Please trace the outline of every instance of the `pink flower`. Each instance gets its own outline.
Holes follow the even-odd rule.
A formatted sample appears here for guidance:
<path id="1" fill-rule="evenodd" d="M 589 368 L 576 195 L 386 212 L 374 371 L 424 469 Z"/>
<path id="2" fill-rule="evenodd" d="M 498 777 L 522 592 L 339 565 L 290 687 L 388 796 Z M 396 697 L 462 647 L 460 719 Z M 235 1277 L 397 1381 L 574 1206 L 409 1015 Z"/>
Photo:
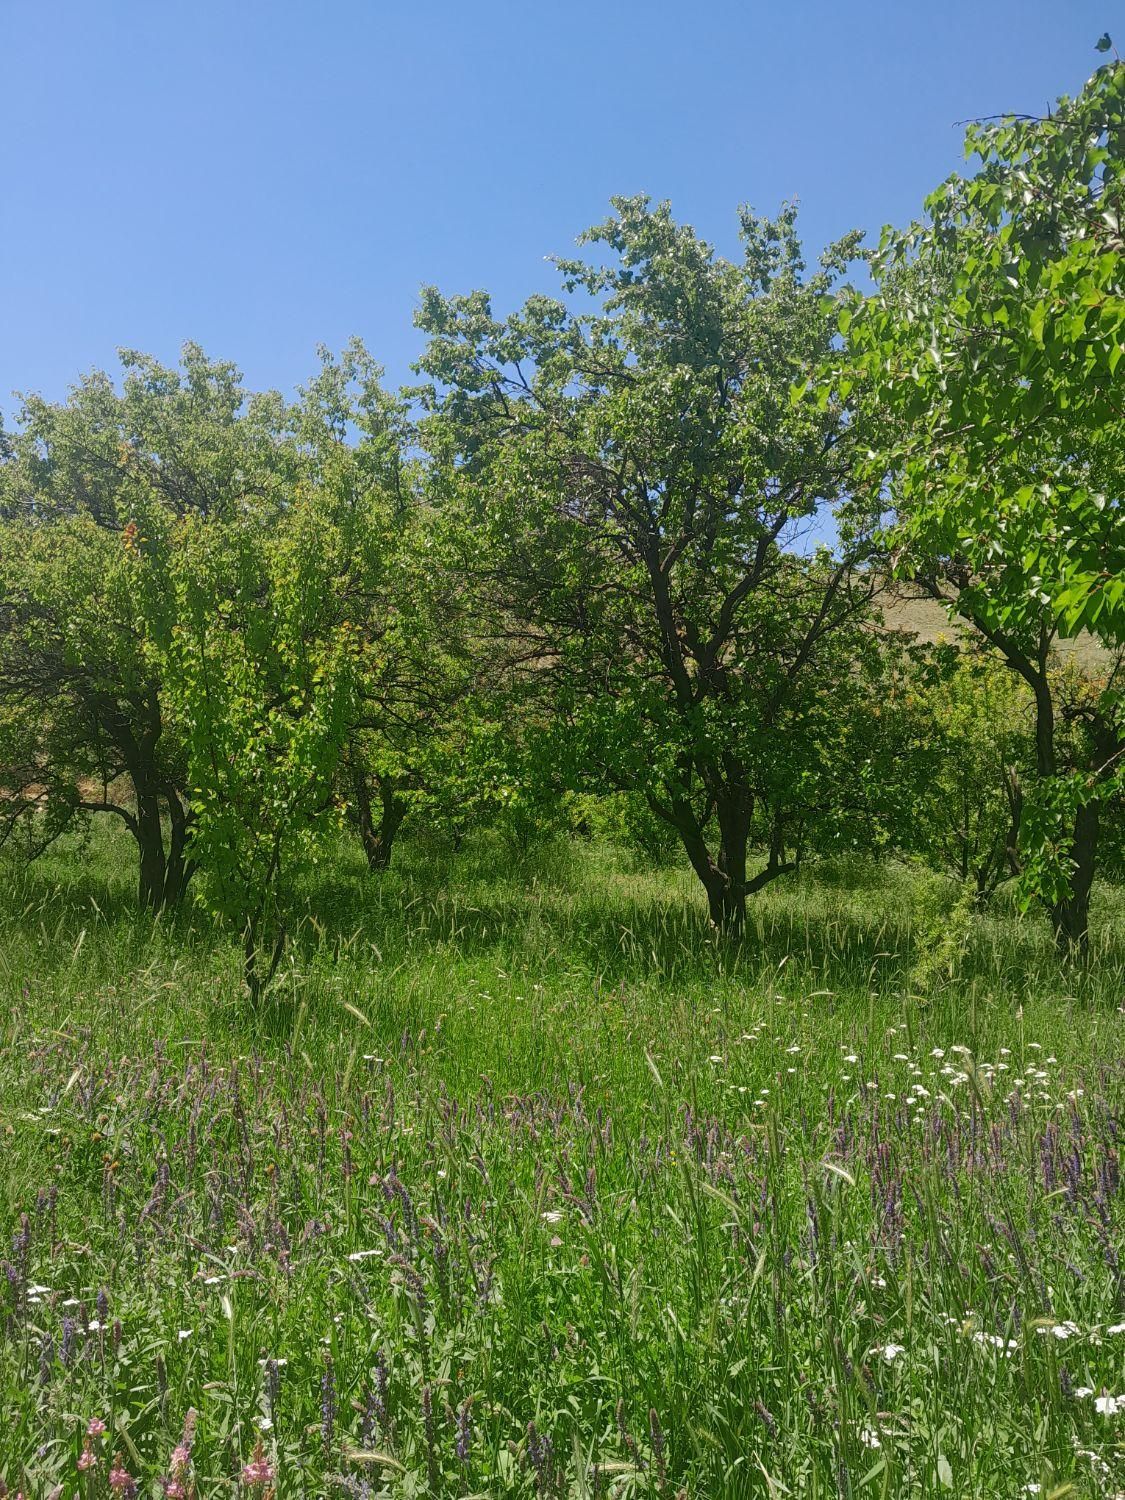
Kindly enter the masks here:
<path id="1" fill-rule="evenodd" d="M 88 1439 L 77 1461 L 77 1466 L 78 1470 L 83 1472 L 93 1467 L 97 1464 L 98 1460 L 91 1447 Z"/>
<path id="2" fill-rule="evenodd" d="M 130 1500 L 137 1495 L 137 1485 L 131 1475 L 124 1469 L 120 1455 L 116 1455 L 108 1477 L 109 1488 L 113 1491 Z"/>
<path id="3" fill-rule="evenodd" d="M 87 1427 L 87 1437 L 94 1438 L 102 1436 L 106 1431 L 106 1424 L 100 1419 L 95 1417 L 90 1420 Z"/>
<path id="4" fill-rule="evenodd" d="M 242 1474 L 242 1483 L 248 1487 L 263 1486 L 272 1482 L 274 1475 L 272 1467 L 265 1455 L 260 1439 L 255 1448 L 252 1460 L 243 1467 Z"/>

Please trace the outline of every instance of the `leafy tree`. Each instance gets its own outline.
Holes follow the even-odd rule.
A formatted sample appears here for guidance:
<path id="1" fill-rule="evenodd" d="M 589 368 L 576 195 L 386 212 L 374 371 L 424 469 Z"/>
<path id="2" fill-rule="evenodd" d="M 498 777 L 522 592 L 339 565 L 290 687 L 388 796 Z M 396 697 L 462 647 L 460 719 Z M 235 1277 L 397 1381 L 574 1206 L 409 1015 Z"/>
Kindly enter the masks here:
<path id="1" fill-rule="evenodd" d="M 424 434 L 445 481 L 445 507 L 462 519 L 466 569 L 478 584 L 497 647 L 575 728 L 593 770 L 615 784 L 642 790 L 652 810 L 674 828 L 707 894 L 712 921 L 727 934 L 742 930 L 747 895 L 796 865 L 788 831 L 778 824 L 764 869 L 752 874 L 747 854 L 756 819 L 777 783 L 817 773 L 809 736 L 826 731 L 815 702 L 837 679 L 833 643 L 860 622 L 877 583 L 857 566 L 863 555 L 854 503 L 834 550 L 825 545 L 831 512 L 852 494 L 852 431 L 843 404 L 829 399 L 812 410 L 792 405 L 789 390 L 830 354 L 836 325 L 825 299 L 853 251 L 853 237 L 827 251 L 817 271 L 806 275 L 791 207 L 772 221 L 741 213 L 742 261 L 733 264 L 645 199 L 618 199 L 613 217 L 582 238 L 609 251 L 609 264 L 560 261 L 567 302 L 535 297 L 508 319 L 497 320 L 483 291 L 450 299 L 426 290 L 418 321 L 431 338 L 420 368 L 432 378 Z"/>
<path id="2" fill-rule="evenodd" d="M 167 607 L 168 557 L 161 527 L 146 536 L 146 519 L 158 513 L 173 519 L 222 511 L 239 493 L 250 444 L 236 417 L 242 398 L 232 366 L 208 361 L 189 344 L 179 375 L 137 354 L 124 355 L 125 379 L 120 393 L 102 373 L 84 380 L 62 405 L 30 397 L 0 463 L 0 786 L 5 790 L 0 840 L 23 827 L 33 856 L 81 818 L 102 814 L 122 822 L 138 845 L 140 901 L 154 909 L 176 904 L 185 890 L 193 867 L 188 846 L 192 822 L 184 731 L 168 701 L 151 630 Z"/>
<path id="3" fill-rule="evenodd" d="M 391 538 L 414 502 L 399 486 L 404 431 L 401 405 L 381 391 L 377 369 L 360 345 L 352 345 L 338 362 L 325 354 L 319 374 L 294 404 L 271 394 L 248 397 L 233 366 L 209 361 L 190 345 L 178 371 L 129 353 L 120 392 L 103 374 L 84 381 L 64 405 L 29 400 L 0 467 L 0 787 L 5 788 L 0 838 L 24 829 L 33 855 L 81 817 L 100 813 L 123 821 L 138 843 L 141 899 L 156 909 L 179 899 L 195 871 L 203 899 L 245 931 L 250 988 L 260 989 L 262 934 L 276 928 L 279 881 L 317 846 L 316 834 L 333 818 L 332 786 L 342 746 L 355 725 L 356 682 L 387 653 Z"/>
<path id="4" fill-rule="evenodd" d="M 1024 781 L 1034 758 L 1031 699 L 1025 685 L 990 652 L 947 644 L 933 649 L 903 682 L 904 711 L 914 722 L 917 793 L 908 823 L 903 825 L 900 846 L 961 881 L 972 891 L 977 907 L 985 906 L 1002 881 L 1020 873 L 1019 837 Z"/>
<path id="5" fill-rule="evenodd" d="M 283 509 L 263 514 L 255 507 L 224 521 L 192 519 L 176 526 L 169 580 L 176 610 L 165 653 L 168 689 L 187 724 L 194 820 L 192 850 L 201 870 L 201 890 L 211 909 L 241 929 L 244 946 L 244 979 L 256 1002 L 281 958 L 285 931 L 277 902 L 280 883 L 313 857 L 331 819 L 333 779 L 351 719 L 356 641 L 336 592 L 347 573 L 349 536 L 320 494 L 297 491 Z"/>
<path id="6" fill-rule="evenodd" d="M 1100 69 L 1074 100 L 1063 99 L 1048 118 L 1009 117 L 969 129 L 966 152 L 981 159 L 975 176 L 953 176 L 926 201 L 927 219 L 902 233 L 886 232 L 873 262 L 878 291 L 845 306 L 839 323 L 848 343 L 848 382 L 831 381 L 823 395 L 861 392 L 860 425 L 870 449 L 869 478 L 889 481 L 898 521 L 892 536 L 894 564 L 968 622 L 1028 687 L 1034 703 L 1035 772 L 1024 788 L 1021 827 L 1022 887 L 1047 905 L 1062 950 L 1085 948 L 1100 824 L 1120 782 L 1125 736 L 1120 693 L 1125 622 L 1125 425 L 1118 368 L 1125 346 L 1122 214 L 1125 188 L 1125 66 L 1116 61 Z M 1102 690 L 1082 708 L 1083 732 L 1070 762 L 1061 750 L 1055 643 L 1085 629 L 1105 646 Z"/>
<path id="7" fill-rule="evenodd" d="M 400 403 L 381 389 L 380 371 L 360 344 L 352 343 L 338 360 L 322 350 L 321 370 L 291 406 L 272 396 L 248 401 L 245 420 L 268 426 L 270 463 L 227 512 L 179 520 L 169 531 L 170 623 L 160 639 L 168 691 L 186 724 L 194 817 L 192 849 L 200 867 L 202 894 L 215 912 L 242 931 L 245 985 L 256 1000 L 271 979 L 284 947 L 286 886 L 300 869 L 318 857 L 344 808 L 336 793 L 346 749 L 360 734 L 362 686 L 382 674 L 402 638 L 394 623 L 401 604 L 395 565 L 415 502 L 403 472 L 404 414 Z"/>
<path id="8" fill-rule="evenodd" d="M 445 553 L 432 513 L 420 502 L 395 510 L 394 535 L 386 538 L 386 594 L 365 622 L 365 643 L 353 724 L 344 760 L 344 791 L 371 870 L 388 868 L 397 834 L 408 817 L 423 815 L 445 822 L 449 810 L 473 799 L 468 755 L 484 708 L 485 672 L 475 653 L 460 582 Z"/>

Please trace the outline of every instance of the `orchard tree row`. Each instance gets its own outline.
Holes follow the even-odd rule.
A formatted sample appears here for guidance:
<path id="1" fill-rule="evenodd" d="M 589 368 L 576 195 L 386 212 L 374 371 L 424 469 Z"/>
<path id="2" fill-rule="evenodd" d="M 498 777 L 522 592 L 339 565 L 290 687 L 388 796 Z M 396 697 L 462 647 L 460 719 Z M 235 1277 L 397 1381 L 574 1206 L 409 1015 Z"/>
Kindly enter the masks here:
<path id="1" fill-rule="evenodd" d="M 1125 778 L 1125 166 L 1125 65 L 1110 61 L 1046 119 L 1007 118 L 969 131 L 970 168 L 931 195 L 918 222 L 866 253 L 852 234 L 806 266 L 791 207 L 772 220 L 740 212 L 741 256 L 724 260 L 661 205 L 627 198 L 581 240 L 590 256 L 559 261 L 560 293 L 499 317 L 486 294 L 422 294 L 420 385 L 395 395 L 359 343 L 322 364 L 296 400 L 245 391 L 234 368 L 186 347 L 178 370 L 127 352 L 122 380 L 87 377 L 61 405 L 28 398 L 14 431 L 0 435 L 0 841 L 31 858 L 93 816 L 118 820 L 136 843 L 140 902 L 159 911 L 195 894 L 241 933 L 251 993 L 267 984 L 282 951 L 289 883 L 352 823 L 374 871 L 386 866 L 405 819 L 460 834 L 481 820 L 519 829 L 602 798 L 641 844 L 677 843 L 703 886 L 715 928 L 737 939 L 751 895 L 819 853 L 856 849 L 919 856 L 969 882 L 981 902 L 1006 878 L 1047 913 L 1064 952 L 1085 947 L 1092 879 L 1119 859 Z M 950 616 L 948 643 L 927 646 L 900 628 L 903 599 L 935 600 Z M 846 280 L 858 260 L 866 291 Z"/>

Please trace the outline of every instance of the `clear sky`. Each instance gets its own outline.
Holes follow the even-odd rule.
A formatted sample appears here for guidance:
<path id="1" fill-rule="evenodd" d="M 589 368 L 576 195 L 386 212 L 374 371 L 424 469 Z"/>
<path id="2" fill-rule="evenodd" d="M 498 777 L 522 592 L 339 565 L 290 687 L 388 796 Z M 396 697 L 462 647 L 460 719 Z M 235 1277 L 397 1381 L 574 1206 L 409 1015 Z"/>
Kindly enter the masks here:
<path id="1" fill-rule="evenodd" d="M 15 388 L 60 397 L 80 372 L 113 365 L 117 346 L 132 346 L 171 361 L 187 338 L 240 365 L 250 385 L 290 389 L 314 370 L 316 346 L 360 334 L 398 382 L 420 346 L 411 318 L 422 282 L 456 292 L 486 285 L 501 309 L 555 283 L 543 256 L 567 251 L 577 231 L 604 216 L 611 194 L 643 192 L 664 199 L 723 250 L 734 251 L 735 207 L 744 200 L 764 212 L 797 195 L 809 250 L 857 225 L 870 231 L 914 217 L 926 192 L 961 162 L 959 120 L 1006 110 L 1041 112 L 1058 93 L 1074 91 L 1099 61 L 1092 44 L 1104 29 L 1125 34 L 1125 0 L 568 0 L 7 0 L 0 0 L 0 407 Z"/>

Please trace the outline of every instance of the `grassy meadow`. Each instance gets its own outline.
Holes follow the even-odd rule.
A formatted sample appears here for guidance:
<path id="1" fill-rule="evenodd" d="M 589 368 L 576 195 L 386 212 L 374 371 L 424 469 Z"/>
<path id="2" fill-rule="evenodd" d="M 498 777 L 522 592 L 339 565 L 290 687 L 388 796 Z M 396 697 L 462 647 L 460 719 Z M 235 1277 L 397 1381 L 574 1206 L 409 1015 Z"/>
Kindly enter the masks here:
<path id="1" fill-rule="evenodd" d="M 826 865 L 760 893 L 738 952 L 713 944 L 694 880 L 686 869 L 643 870 L 616 848 L 557 842 L 524 857 L 483 836 L 456 855 L 414 839 L 383 878 L 370 877 L 349 845 L 313 882 L 275 989 L 257 1013 L 239 992 L 239 950 L 198 912 L 163 923 L 137 918 L 128 849 L 108 836 L 0 872 L 0 1229 L 0 1471 L 10 1496 L 676 1496 L 1099 1496 L 1125 1493 L 1125 1220 L 1120 1175 L 1125 1096 L 1125 890 L 1100 889 L 1089 969 L 1060 967 L 1046 922 L 1005 904 L 971 919 L 941 880 L 904 866 Z"/>

